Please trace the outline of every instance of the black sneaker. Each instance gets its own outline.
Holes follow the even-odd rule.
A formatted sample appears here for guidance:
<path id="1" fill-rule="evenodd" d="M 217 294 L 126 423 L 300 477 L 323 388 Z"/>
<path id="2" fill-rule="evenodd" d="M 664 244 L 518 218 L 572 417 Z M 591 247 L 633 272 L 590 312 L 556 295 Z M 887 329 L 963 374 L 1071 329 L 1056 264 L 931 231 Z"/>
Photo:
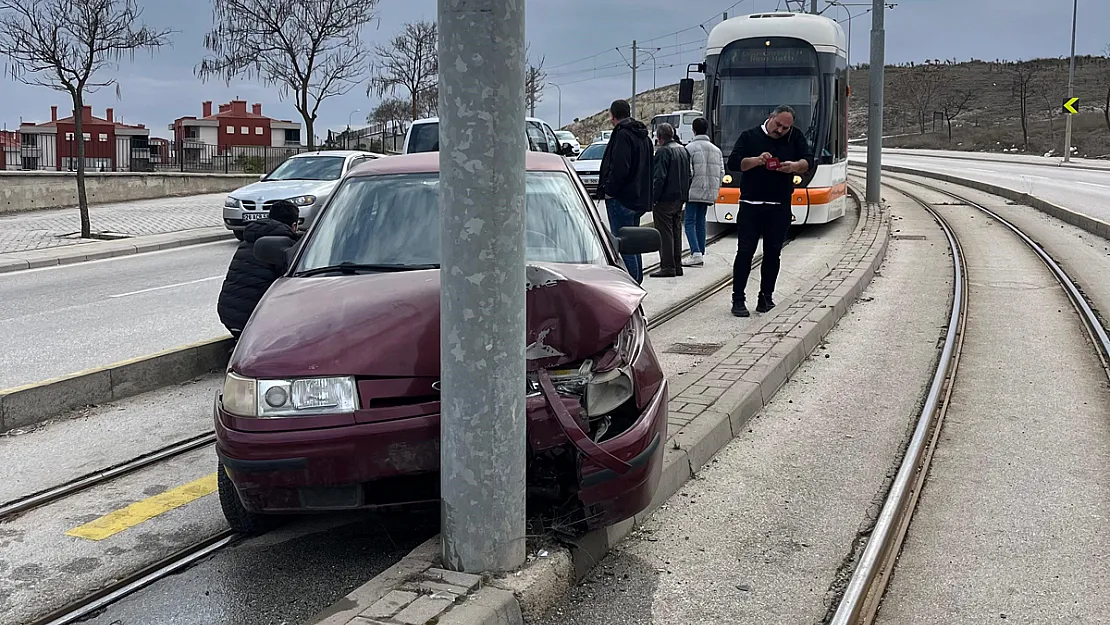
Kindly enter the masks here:
<path id="1" fill-rule="evenodd" d="M 765 295 L 761 293 L 758 296 L 756 311 L 760 313 L 764 313 L 769 311 L 775 307 L 775 304 L 770 295 Z"/>
<path id="2" fill-rule="evenodd" d="M 750 313 L 745 304 L 744 300 L 734 300 L 731 311 L 734 316 L 741 317 L 749 317 Z"/>

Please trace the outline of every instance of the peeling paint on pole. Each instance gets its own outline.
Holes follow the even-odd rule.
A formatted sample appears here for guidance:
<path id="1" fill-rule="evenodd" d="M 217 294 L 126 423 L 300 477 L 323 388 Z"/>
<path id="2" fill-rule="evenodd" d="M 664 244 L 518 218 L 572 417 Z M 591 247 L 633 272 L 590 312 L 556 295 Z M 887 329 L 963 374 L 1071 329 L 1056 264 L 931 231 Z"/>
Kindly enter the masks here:
<path id="1" fill-rule="evenodd" d="M 453 570 L 476 573 L 512 570 L 525 562 L 525 472 L 526 468 L 525 365 L 526 316 L 525 301 L 524 212 L 526 138 L 525 129 L 525 0 L 438 0 L 440 74 L 439 79 L 442 271 L 441 319 L 442 397 L 441 454 L 442 540 L 444 566 Z"/>

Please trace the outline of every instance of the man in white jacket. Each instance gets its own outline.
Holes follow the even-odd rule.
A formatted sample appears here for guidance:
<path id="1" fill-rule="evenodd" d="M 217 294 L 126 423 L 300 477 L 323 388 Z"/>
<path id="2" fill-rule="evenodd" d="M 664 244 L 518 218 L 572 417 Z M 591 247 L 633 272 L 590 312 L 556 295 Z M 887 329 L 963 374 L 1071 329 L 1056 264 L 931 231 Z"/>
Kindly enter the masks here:
<path id="1" fill-rule="evenodd" d="M 690 257 L 683 262 L 684 266 L 695 267 L 703 265 L 706 243 L 706 214 L 708 207 L 716 202 L 725 171 L 722 152 L 708 137 L 708 121 L 703 118 L 697 118 L 692 125 L 695 135 L 691 142 L 685 146 L 689 154 L 694 171 L 688 201 L 686 205 L 684 226 L 691 253 Z"/>

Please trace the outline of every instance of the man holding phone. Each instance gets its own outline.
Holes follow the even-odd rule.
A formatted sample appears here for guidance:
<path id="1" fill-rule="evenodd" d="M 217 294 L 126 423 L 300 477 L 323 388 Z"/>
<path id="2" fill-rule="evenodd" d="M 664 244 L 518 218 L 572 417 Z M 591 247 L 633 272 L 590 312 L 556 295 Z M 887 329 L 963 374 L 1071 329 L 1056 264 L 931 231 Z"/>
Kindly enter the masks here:
<path id="1" fill-rule="evenodd" d="M 780 253 L 791 222 L 791 204 L 794 188 L 793 178 L 808 171 L 814 162 L 814 156 L 803 133 L 794 129 L 794 111 L 789 105 L 779 105 L 763 124 L 741 133 L 728 159 L 727 168 L 733 172 L 740 171 L 740 203 L 737 214 L 738 251 L 734 261 L 732 314 L 747 318 L 750 314 L 745 303 L 745 289 L 759 238 L 763 237 L 763 259 L 761 267 L 761 281 L 756 312 L 767 312 L 775 306 L 772 297 L 780 266 Z"/>

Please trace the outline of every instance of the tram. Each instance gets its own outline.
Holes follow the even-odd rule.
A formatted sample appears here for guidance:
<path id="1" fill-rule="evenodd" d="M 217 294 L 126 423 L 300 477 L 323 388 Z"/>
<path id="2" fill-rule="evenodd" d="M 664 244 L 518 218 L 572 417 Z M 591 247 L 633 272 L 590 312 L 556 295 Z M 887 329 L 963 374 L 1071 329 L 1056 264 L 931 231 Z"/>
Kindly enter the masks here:
<path id="1" fill-rule="evenodd" d="M 796 112 L 794 129 L 803 132 L 817 158 L 809 171 L 794 178 L 795 190 L 792 201 L 792 224 L 801 225 L 826 223 L 844 216 L 847 206 L 848 96 L 846 42 L 843 29 L 835 21 L 816 14 L 776 12 L 738 16 L 718 23 L 709 34 L 703 63 L 692 64 L 680 85 L 680 106 L 693 107 L 694 73 L 704 74 L 706 115 L 712 140 L 722 151 L 726 160 L 741 132 L 763 123 L 778 104 L 789 104 Z M 717 203 L 707 212 L 707 221 L 735 224 L 739 198 L 740 171 L 726 171 Z"/>

